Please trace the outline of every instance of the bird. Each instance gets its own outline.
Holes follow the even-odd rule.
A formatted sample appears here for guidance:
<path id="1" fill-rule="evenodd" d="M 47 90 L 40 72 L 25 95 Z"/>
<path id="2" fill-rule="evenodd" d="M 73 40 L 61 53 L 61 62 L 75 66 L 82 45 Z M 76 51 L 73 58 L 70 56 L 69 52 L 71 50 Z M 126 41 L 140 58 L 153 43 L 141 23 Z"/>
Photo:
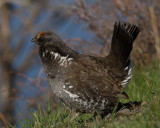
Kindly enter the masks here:
<path id="1" fill-rule="evenodd" d="M 107 114 L 112 112 L 117 103 L 119 98 L 129 98 L 125 91 L 126 86 L 128 85 L 132 77 L 132 62 L 130 56 L 133 47 L 133 43 L 141 30 L 141 28 L 133 24 L 128 23 L 120 21 L 115 21 L 112 39 L 110 52 L 107 56 L 103 57 L 99 57 L 85 54 L 81 54 L 75 51 L 68 46 L 58 35 L 51 31 L 46 31 L 40 32 L 31 40 L 39 46 L 39 54 L 44 67 L 47 79 L 52 90 L 56 97 L 70 110 L 81 113 L 93 113 L 91 114 L 99 113 L 100 115 Z"/>

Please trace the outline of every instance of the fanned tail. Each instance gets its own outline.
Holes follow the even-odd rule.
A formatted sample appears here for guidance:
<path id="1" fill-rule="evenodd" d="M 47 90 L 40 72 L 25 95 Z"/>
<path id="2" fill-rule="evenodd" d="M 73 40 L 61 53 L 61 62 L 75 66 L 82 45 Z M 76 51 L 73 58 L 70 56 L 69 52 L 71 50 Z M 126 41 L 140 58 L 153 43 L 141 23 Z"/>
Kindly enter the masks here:
<path id="1" fill-rule="evenodd" d="M 108 57 L 107 55 L 107 59 L 113 59 L 111 60 L 113 65 L 116 64 L 114 65 L 118 66 L 122 68 L 124 68 L 130 63 L 128 62 L 130 54 L 132 50 L 134 40 L 135 40 L 139 33 L 141 29 L 135 25 L 127 23 L 117 22 L 116 21 L 114 28 L 113 36 L 112 38 L 111 51 L 109 55 Z"/>

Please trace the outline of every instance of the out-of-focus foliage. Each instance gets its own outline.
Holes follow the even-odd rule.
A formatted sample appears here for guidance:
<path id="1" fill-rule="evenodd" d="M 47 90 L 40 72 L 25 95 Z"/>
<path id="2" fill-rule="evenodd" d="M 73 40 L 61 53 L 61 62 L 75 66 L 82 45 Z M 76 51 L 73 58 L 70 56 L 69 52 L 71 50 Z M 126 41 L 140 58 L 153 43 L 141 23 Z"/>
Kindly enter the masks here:
<path id="1" fill-rule="evenodd" d="M 160 18 L 160 4 L 159 0 L 110 0 L 112 1 L 104 0 L 96 0 L 92 1 L 86 0 L 78 0 L 78 2 L 67 0 L 1 0 L 0 3 L 0 71 L 0 119 L 0 125 L 7 127 L 8 120 L 12 124 L 16 123 L 17 118 L 15 118 L 15 111 L 24 113 L 28 113 L 27 107 L 34 108 L 37 106 L 37 101 L 46 102 L 46 96 L 54 97 L 51 91 L 49 88 L 43 73 L 42 65 L 38 56 L 38 48 L 34 47 L 34 45 L 29 45 L 31 39 L 37 32 L 49 29 L 56 32 L 65 25 L 67 26 L 68 20 L 73 19 L 75 23 L 71 30 L 64 27 L 62 31 L 66 34 L 63 30 L 67 31 L 66 35 L 71 31 L 77 33 L 76 28 L 76 24 L 78 21 L 77 27 L 83 27 L 85 31 L 80 33 L 83 34 L 87 31 L 92 35 L 88 40 L 78 37 L 65 40 L 70 46 L 79 52 L 100 56 L 104 56 L 108 54 L 110 50 L 110 46 L 114 24 L 116 20 L 121 20 L 136 24 L 142 28 L 142 31 L 134 43 L 134 48 L 132 53 L 132 57 L 136 65 L 142 65 L 146 67 L 147 65 L 152 64 L 158 59 L 160 60 L 160 43 L 159 39 L 160 25 L 159 26 Z M 21 112 L 18 108 L 23 109 Z"/>
<path id="2" fill-rule="evenodd" d="M 100 55 L 104 56 L 105 55 L 109 52 L 111 39 L 113 30 L 113 26 L 116 20 L 120 20 L 135 24 L 141 27 L 142 29 L 141 33 L 140 34 L 134 44 L 134 48 L 132 56 L 134 63 L 139 64 L 143 64 L 141 65 L 145 66 L 149 64 L 155 64 L 153 63 L 157 60 L 157 56 L 160 60 L 160 43 L 159 39 L 160 25 L 158 24 L 160 20 L 160 2 L 157 0 L 152 1 L 150 0 L 142 1 L 144 0 L 132 0 L 134 1 L 126 0 L 120 0 L 104 1 L 100 0 L 96 3 L 98 4 L 91 5 L 87 5 L 84 0 L 79 0 L 79 4 L 76 6 L 74 8 L 79 17 L 79 19 L 84 21 L 88 24 L 87 29 L 96 34 L 96 39 L 92 41 L 92 45 L 91 45 L 93 48 L 87 50 L 91 53 L 96 52 L 95 54 L 97 54 L 97 48 L 98 50 Z"/>
<path id="3" fill-rule="evenodd" d="M 40 31 L 48 29 L 55 31 L 66 23 L 66 22 L 72 15 L 71 9 L 66 5 L 63 4 L 58 1 L 46 0 L 1 0 L 0 3 L 0 64 L 0 126 L 1 122 L 7 128 L 7 122 L 14 124 L 17 118 L 15 115 L 15 111 L 22 112 L 22 108 L 24 108 L 23 112 L 27 113 L 26 111 L 28 106 L 32 107 L 36 107 L 37 100 L 44 101 L 46 96 L 46 95 L 54 96 L 48 88 L 45 78 L 41 76 L 42 73 L 40 60 L 38 56 L 38 50 L 30 41 L 32 37 Z"/>

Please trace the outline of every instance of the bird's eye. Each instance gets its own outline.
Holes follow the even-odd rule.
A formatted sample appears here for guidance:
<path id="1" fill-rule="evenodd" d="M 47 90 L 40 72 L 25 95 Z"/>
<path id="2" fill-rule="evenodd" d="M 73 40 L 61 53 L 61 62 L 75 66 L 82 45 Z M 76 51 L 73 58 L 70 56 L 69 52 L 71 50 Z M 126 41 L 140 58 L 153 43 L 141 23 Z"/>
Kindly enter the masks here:
<path id="1" fill-rule="evenodd" d="M 40 42 L 44 41 L 44 36 L 43 38 L 42 36 L 38 38 L 38 42 Z"/>
<path id="2" fill-rule="evenodd" d="M 44 37 L 43 36 L 45 32 L 40 32 L 42 33 L 37 34 L 37 38 L 39 42 L 40 42 L 44 41 Z"/>
<path id="3" fill-rule="evenodd" d="M 38 39 L 39 38 L 46 32 L 40 32 L 41 33 L 37 34 Z"/>

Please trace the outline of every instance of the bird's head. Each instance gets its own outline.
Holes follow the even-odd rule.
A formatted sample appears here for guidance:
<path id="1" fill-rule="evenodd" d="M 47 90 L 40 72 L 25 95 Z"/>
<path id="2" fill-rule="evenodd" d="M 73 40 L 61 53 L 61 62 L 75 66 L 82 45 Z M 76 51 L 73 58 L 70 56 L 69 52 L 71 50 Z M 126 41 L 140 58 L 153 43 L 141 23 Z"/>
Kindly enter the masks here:
<path id="1" fill-rule="evenodd" d="M 54 44 L 60 41 L 63 41 L 59 38 L 61 37 L 59 37 L 54 33 L 50 31 L 44 31 L 39 33 L 30 41 L 34 42 L 39 45 L 43 45 L 43 44 L 47 43 L 51 44 L 52 42 Z"/>
<path id="2" fill-rule="evenodd" d="M 71 54 L 72 54 L 72 58 L 75 54 L 79 54 L 77 53 L 73 50 L 68 47 L 60 37 L 53 32 L 49 31 L 43 31 L 45 32 L 41 32 L 36 35 L 35 36 L 32 40 L 32 42 L 34 42 L 41 47 L 39 47 L 40 52 L 41 56 L 45 51 L 42 50 L 50 50 L 61 55 L 62 56 L 67 56 Z"/>

